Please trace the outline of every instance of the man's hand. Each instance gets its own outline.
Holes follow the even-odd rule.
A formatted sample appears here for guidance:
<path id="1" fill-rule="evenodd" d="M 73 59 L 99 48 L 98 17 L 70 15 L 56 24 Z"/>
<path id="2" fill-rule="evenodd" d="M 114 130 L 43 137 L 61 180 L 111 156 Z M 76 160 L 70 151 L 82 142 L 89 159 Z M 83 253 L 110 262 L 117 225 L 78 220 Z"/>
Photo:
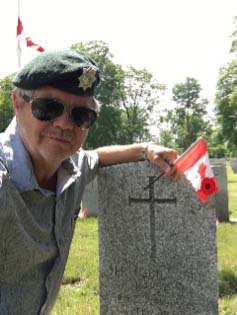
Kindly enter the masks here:
<path id="1" fill-rule="evenodd" d="M 175 173 L 175 168 L 174 163 L 178 156 L 178 154 L 176 150 L 165 147 L 155 144 L 148 144 L 145 150 L 145 154 L 147 158 L 150 162 L 159 166 L 164 173 L 164 175 L 171 175 Z"/>

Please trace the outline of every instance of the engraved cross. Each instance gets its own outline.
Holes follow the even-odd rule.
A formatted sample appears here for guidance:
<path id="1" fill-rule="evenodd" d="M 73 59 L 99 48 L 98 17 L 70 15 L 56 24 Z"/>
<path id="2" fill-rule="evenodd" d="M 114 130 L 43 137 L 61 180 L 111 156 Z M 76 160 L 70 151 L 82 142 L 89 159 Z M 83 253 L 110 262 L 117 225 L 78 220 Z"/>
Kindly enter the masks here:
<path id="1" fill-rule="evenodd" d="M 129 197 L 129 205 L 132 203 L 140 203 L 144 202 L 150 204 L 150 230 L 151 250 L 151 259 L 154 260 L 156 256 L 156 244 L 155 239 L 156 241 L 155 232 L 155 203 L 162 204 L 168 203 L 172 204 L 176 204 L 176 198 L 163 198 L 159 199 L 155 198 L 154 193 L 154 176 L 150 176 L 152 177 L 149 177 L 149 197 L 145 199 L 139 198 L 135 198 Z"/>

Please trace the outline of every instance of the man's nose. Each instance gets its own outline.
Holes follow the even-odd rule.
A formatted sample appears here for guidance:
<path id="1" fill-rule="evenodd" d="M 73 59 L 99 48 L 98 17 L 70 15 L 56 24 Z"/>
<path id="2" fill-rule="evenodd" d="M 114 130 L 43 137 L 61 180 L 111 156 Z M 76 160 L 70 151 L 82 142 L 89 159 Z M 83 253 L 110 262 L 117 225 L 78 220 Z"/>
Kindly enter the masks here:
<path id="1" fill-rule="evenodd" d="M 65 110 L 62 115 L 61 115 L 53 120 L 53 125 L 54 127 L 58 127 L 64 130 L 72 130 L 74 126 L 74 123 L 70 117 L 70 113 L 69 110 Z"/>

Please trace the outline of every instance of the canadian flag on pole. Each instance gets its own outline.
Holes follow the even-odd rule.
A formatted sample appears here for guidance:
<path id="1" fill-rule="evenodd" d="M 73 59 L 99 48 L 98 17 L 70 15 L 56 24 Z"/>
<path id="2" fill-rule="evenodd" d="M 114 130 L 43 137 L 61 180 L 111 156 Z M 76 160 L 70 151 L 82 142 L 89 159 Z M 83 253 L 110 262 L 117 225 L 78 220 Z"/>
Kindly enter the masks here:
<path id="1" fill-rule="evenodd" d="M 21 20 L 19 16 L 18 17 L 17 30 L 18 48 L 19 50 L 21 46 L 22 41 L 23 42 L 25 43 L 27 47 L 31 47 L 35 49 L 39 52 L 43 52 L 44 50 L 45 49 L 41 46 L 33 42 L 30 37 L 26 37 L 23 32 L 23 25 Z"/>
<path id="2" fill-rule="evenodd" d="M 208 199 L 208 196 L 215 193 L 219 190 L 218 184 L 214 176 L 208 157 L 207 146 L 205 142 L 202 138 L 199 138 L 177 159 L 175 163 L 177 175 L 183 173 L 186 177 L 191 183 L 201 201 L 205 203 Z"/>

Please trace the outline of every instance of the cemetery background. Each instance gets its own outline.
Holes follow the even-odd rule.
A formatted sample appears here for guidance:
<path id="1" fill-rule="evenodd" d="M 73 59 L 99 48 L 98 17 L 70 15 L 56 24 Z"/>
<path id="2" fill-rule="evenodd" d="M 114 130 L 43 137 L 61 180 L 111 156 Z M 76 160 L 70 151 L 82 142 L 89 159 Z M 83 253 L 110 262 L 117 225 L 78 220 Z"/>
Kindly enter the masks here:
<path id="1" fill-rule="evenodd" d="M 52 315 L 99 315 L 99 299 L 98 295 L 99 291 L 98 276 L 98 229 L 97 218 L 92 217 L 78 220 L 77 226 L 63 282 L 58 300 Z M 218 278 L 220 295 L 219 302 L 219 315 L 233 315 L 237 314 L 237 248 L 236 244 L 237 234 L 237 224 L 233 223 L 220 223 L 217 227 L 218 263 Z M 237 219 L 237 174 L 233 173 L 228 161 L 227 166 L 230 219 Z"/>
<path id="2" fill-rule="evenodd" d="M 78 221 L 76 232 L 71 250 L 70 257 L 64 277 L 64 281 L 58 303 L 55 308 L 55 315 L 80 314 L 99 314 L 98 295 L 98 271 L 97 262 L 98 258 L 97 243 L 97 219 L 92 218 Z M 237 291 L 236 286 L 236 263 L 237 259 L 235 242 L 237 233 L 235 224 L 225 223 L 221 223 L 218 227 L 219 276 L 221 300 L 220 301 L 221 305 L 220 310 L 221 314 L 237 314 L 237 301 L 235 297 Z M 233 197 L 229 199 L 229 208 L 232 209 L 230 213 L 230 218 L 236 218 L 236 213 L 237 209 L 236 204 L 236 177 L 232 177 L 235 179 L 229 181 L 229 187 L 235 185 Z M 235 53 L 234 61 L 226 67 L 226 74 L 232 71 L 236 73 L 237 66 L 235 61 L 237 49 L 236 45 L 232 45 L 232 53 Z M 8 79 L 1 81 L 1 103 L 5 106 L 10 97 L 5 92 L 3 88 L 3 83 L 8 84 Z M 225 114 L 223 118 L 229 120 L 230 126 L 230 118 L 234 126 L 236 126 L 235 114 L 228 117 Z M 233 80 L 230 80 L 231 89 L 233 93 L 231 100 L 235 102 L 236 98 L 236 88 L 231 86 Z M 1 117 L 5 116 L 7 120 L 12 115 L 4 112 L 7 107 L 2 107 Z M 236 44 L 236 28 L 232 42 Z M 218 88 L 222 91 L 222 83 L 220 79 Z M 190 80 L 187 80 L 182 86 L 189 85 Z M 218 102 L 220 106 L 223 99 L 219 98 Z M 231 137 L 233 132 L 237 128 L 231 128 Z M 222 146 L 219 153 L 224 154 Z M 218 140 L 217 143 L 222 143 L 222 140 Z M 182 125 L 179 121 L 177 125 Z M 8 106 L 11 108 L 10 101 Z M 196 84 L 195 80 L 191 78 Z M 227 134 L 227 141 L 229 139 Z M 168 143 L 163 144 L 168 145 Z"/>

